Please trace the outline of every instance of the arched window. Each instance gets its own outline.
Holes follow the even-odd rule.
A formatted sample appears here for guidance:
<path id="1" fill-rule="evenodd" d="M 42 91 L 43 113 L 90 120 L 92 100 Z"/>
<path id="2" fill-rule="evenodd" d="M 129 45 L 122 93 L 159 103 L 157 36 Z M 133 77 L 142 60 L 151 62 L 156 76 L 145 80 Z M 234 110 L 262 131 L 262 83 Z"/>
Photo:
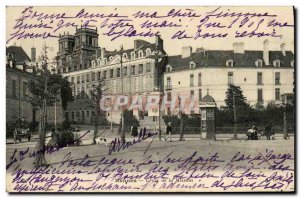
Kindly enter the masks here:
<path id="1" fill-rule="evenodd" d="M 142 50 L 139 50 L 138 53 L 138 58 L 142 58 L 144 55 Z"/>
<path id="2" fill-rule="evenodd" d="M 91 63 L 92 64 L 92 68 L 94 68 L 96 65 L 96 63 L 94 59 Z"/>
<path id="3" fill-rule="evenodd" d="M 127 57 L 127 53 L 123 53 L 122 57 L 123 59 L 127 59 L 128 55 Z"/>
<path id="4" fill-rule="evenodd" d="M 171 72 L 173 68 L 172 67 L 171 65 L 167 65 L 166 70 L 168 71 L 166 72 Z"/>
<path id="5" fill-rule="evenodd" d="M 255 62 L 256 67 L 262 67 L 262 60 L 261 59 L 257 59 Z"/>
<path id="6" fill-rule="evenodd" d="M 273 66 L 276 67 L 280 67 L 280 60 L 276 59 L 278 60 L 274 60 L 273 62 Z"/>
<path id="7" fill-rule="evenodd" d="M 233 67 L 233 61 L 234 60 L 230 59 L 226 61 L 226 66 L 229 67 Z"/>
<path id="8" fill-rule="evenodd" d="M 101 64 L 101 59 L 97 59 L 97 66 L 100 66 Z"/>
<path id="9" fill-rule="evenodd" d="M 146 57 L 150 56 L 151 55 L 151 51 L 150 48 L 147 48 L 146 51 Z"/>
<path id="10" fill-rule="evenodd" d="M 190 61 L 189 63 L 190 69 L 192 69 L 196 67 L 196 63 L 194 61 Z"/>
<path id="11" fill-rule="evenodd" d="M 131 60 L 134 60 L 135 58 L 135 52 L 131 52 Z"/>

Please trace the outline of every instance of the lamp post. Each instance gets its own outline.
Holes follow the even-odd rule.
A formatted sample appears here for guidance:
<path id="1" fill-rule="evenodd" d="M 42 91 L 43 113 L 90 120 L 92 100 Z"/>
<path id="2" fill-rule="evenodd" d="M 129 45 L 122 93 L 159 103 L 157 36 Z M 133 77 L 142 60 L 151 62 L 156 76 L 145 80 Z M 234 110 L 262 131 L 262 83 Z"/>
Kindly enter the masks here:
<path id="1" fill-rule="evenodd" d="M 161 108 L 160 110 L 161 104 L 161 96 L 163 91 L 162 86 L 163 86 L 163 82 L 161 81 L 161 77 L 162 73 L 160 68 L 158 66 L 158 59 L 160 58 L 164 58 L 166 55 L 161 54 L 161 51 L 158 50 L 158 46 L 156 46 L 156 48 L 154 52 L 154 55 L 148 56 L 151 58 L 155 60 L 155 67 L 157 70 L 157 82 L 156 82 L 159 94 L 159 99 L 158 116 L 158 138 L 160 142 L 161 140 Z"/>
<path id="2" fill-rule="evenodd" d="M 123 46 L 121 45 L 119 54 L 120 56 L 120 68 L 121 84 L 121 92 L 122 96 L 124 94 L 123 83 L 123 63 L 122 56 L 123 50 Z M 122 106 L 121 113 L 121 140 L 124 144 L 125 142 L 125 137 L 124 122 L 124 113 L 123 108 Z"/>

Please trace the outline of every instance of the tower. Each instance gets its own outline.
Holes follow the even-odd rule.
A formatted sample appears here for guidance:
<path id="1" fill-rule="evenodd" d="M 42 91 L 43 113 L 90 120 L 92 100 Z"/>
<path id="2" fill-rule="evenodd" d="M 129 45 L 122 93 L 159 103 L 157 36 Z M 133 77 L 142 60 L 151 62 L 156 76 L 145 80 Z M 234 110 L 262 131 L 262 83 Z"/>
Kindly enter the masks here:
<path id="1" fill-rule="evenodd" d="M 88 61 L 90 57 L 95 55 L 98 48 L 99 48 L 98 44 L 98 40 L 99 34 L 97 33 L 97 29 L 83 28 L 79 28 L 81 29 L 77 29 L 75 35 L 75 43 L 74 52 L 76 55 L 78 59 L 80 66 L 79 64 L 80 69 L 84 69 L 88 67 L 89 65 L 89 61 Z"/>

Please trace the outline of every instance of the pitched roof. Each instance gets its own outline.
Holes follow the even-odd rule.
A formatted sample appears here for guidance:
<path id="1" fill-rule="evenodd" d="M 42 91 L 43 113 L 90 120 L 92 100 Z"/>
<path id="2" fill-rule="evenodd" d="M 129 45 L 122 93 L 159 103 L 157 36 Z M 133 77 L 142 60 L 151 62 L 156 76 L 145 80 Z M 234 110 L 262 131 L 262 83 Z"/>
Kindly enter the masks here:
<path id="1" fill-rule="evenodd" d="M 8 53 L 9 52 L 14 54 L 14 58 L 16 59 L 17 64 L 22 64 L 27 61 L 30 62 L 31 60 L 24 50 L 23 49 L 22 47 L 18 46 L 10 46 L 6 48 L 6 53 Z"/>
<path id="2" fill-rule="evenodd" d="M 270 51 L 269 54 L 270 64 L 267 66 L 264 61 L 263 56 L 263 51 L 246 51 L 242 54 L 236 53 L 232 50 L 202 50 L 204 51 L 199 51 L 191 54 L 191 56 L 186 58 L 182 58 L 181 55 L 171 56 L 168 57 L 168 64 L 173 65 L 173 71 L 187 69 L 189 68 L 189 62 L 192 61 L 196 62 L 196 67 L 226 67 L 226 61 L 233 60 L 233 67 L 255 67 L 255 61 L 259 59 L 262 60 L 263 67 L 272 67 L 273 61 L 278 60 L 282 61 L 280 67 L 290 67 L 290 63 L 294 58 L 294 54 L 290 51 L 286 51 L 286 56 L 283 56 L 282 51 Z"/>

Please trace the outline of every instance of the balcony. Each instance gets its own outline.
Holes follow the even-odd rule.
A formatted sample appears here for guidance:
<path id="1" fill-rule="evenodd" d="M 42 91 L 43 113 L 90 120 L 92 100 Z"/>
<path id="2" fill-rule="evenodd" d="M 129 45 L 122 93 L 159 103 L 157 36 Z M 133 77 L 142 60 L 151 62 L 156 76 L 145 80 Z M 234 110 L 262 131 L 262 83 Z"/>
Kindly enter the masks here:
<path id="1" fill-rule="evenodd" d="M 165 90 L 172 90 L 172 85 L 171 84 L 167 84 L 165 87 Z"/>

